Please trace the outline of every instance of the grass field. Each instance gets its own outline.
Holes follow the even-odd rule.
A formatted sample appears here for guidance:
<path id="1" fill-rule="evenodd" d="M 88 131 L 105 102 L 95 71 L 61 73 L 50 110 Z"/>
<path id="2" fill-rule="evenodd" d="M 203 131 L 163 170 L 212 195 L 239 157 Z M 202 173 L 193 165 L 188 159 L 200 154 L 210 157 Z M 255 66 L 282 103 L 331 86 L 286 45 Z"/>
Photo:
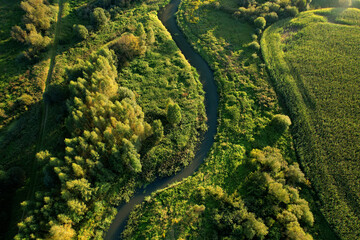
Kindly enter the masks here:
<path id="1" fill-rule="evenodd" d="M 218 134 L 216 140 L 207 160 L 197 173 L 182 182 L 160 191 L 148 198 L 134 210 L 130 217 L 129 223 L 124 233 L 125 239 L 142 239 L 148 237 L 164 239 L 208 239 L 215 236 L 215 229 L 226 223 L 228 219 L 218 224 L 212 225 L 218 219 L 214 219 L 210 212 L 221 205 L 208 200 L 204 202 L 199 200 L 198 193 L 212 189 L 226 199 L 237 198 L 248 198 L 245 181 L 253 169 L 246 163 L 252 149 L 263 148 L 268 145 L 278 148 L 288 163 L 294 162 L 295 156 L 291 138 L 288 132 L 276 140 L 266 137 L 266 128 L 273 114 L 281 112 L 275 95 L 268 81 L 269 77 L 260 59 L 254 50 L 248 47 L 255 29 L 248 24 L 237 21 L 227 13 L 212 9 L 202 7 L 194 8 L 199 2 L 189 1 L 183 1 L 178 14 L 178 23 L 196 50 L 203 56 L 213 69 L 220 97 Z M 316 220 L 314 227 L 308 229 L 315 239 L 337 239 L 322 216 L 317 209 L 309 187 L 303 186 L 302 196 L 309 201 Z M 267 221 L 271 234 L 264 239 L 278 239 L 279 231 Z M 219 210 L 217 218 L 226 213 Z M 222 233 L 230 233 L 230 228 L 226 228 Z M 252 208 L 248 201 L 245 207 Z"/>
<path id="2" fill-rule="evenodd" d="M 264 58 L 268 67 L 274 78 L 276 88 L 291 113 L 294 124 L 293 130 L 297 149 L 306 173 L 320 196 L 323 213 L 342 239 L 358 239 L 360 232 L 360 172 L 359 163 L 360 155 L 359 138 L 360 114 L 359 110 L 360 98 L 359 92 L 360 62 L 360 30 L 359 26 L 360 9 L 323 9 L 300 14 L 296 19 L 282 21 L 272 26 L 265 31 L 261 44 Z"/>

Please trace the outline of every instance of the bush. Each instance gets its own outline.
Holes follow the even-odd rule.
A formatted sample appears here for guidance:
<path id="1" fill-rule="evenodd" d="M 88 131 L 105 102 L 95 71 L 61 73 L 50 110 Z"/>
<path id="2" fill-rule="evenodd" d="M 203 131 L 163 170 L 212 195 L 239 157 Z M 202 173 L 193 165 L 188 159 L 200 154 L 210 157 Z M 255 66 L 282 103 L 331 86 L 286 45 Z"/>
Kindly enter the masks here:
<path id="1" fill-rule="evenodd" d="M 130 60 L 134 58 L 135 56 L 139 56 L 145 52 L 145 50 L 144 45 L 143 47 L 139 38 L 130 33 L 125 33 L 110 47 L 114 50 L 118 57 L 120 61 L 124 58 L 126 59 L 124 60 Z"/>
<path id="2" fill-rule="evenodd" d="M 11 35 L 13 39 L 19 42 L 24 43 L 26 41 L 27 35 L 26 31 L 25 31 L 21 28 L 18 26 L 13 26 L 12 28 Z"/>
<path id="3" fill-rule="evenodd" d="M 156 142 L 158 142 L 163 138 L 164 134 L 164 130 L 161 120 L 154 120 L 152 127 L 153 128 L 153 132 L 155 139 Z"/>
<path id="4" fill-rule="evenodd" d="M 168 103 L 167 108 L 167 120 L 168 120 L 170 124 L 175 125 L 180 123 L 182 118 L 181 111 L 181 109 L 177 103 L 173 103 L 172 101 Z"/>
<path id="5" fill-rule="evenodd" d="M 27 24 L 30 23 L 35 25 L 35 27 L 39 30 L 47 30 L 50 28 L 53 15 L 51 9 L 48 5 L 44 3 L 44 0 L 27 0 L 21 2 L 21 7 L 26 13 L 24 17 L 24 21 L 26 25 Z"/>
<path id="6" fill-rule="evenodd" d="M 256 51 L 259 51 L 260 49 L 260 44 L 256 41 L 254 41 L 250 43 L 249 46 L 251 48 Z"/>
<path id="7" fill-rule="evenodd" d="M 306 0 L 297 0 L 296 3 L 297 8 L 301 11 L 302 11 L 306 10 L 307 4 Z"/>
<path id="8" fill-rule="evenodd" d="M 89 33 L 86 27 L 85 26 L 76 24 L 77 25 L 73 25 L 73 29 L 76 36 L 78 38 L 82 40 L 88 39 L 87 38 L 89 35 Z"/>
<path id="9" fill-rule="evenodd" d="M 264 17 L 259 17 L 255 19 L 254 22 L 255 26 L 260 29 L 264 29 L 266 25 L 266 21 Z"/>
<path id="10" fill-rule="evenodd" d="M 285 115 L 279 114 L 278 114 L 274 116 L 270 124 L 274 129 L 276 131 L 280 133 L 282 133 L 286 131 L 289 127 L 291 125 L 291 121 L 289 117 Z"/>
<path id="11" fill-rule="evenodd" d="M 286 10 L 286 14 L 291 17 L 295 17 L 299 12 L 299 10 L 295 7 L 288 7 L 284 10 Z"/>
<path id="12" fill-rule="evenodd" d="M 270 23 L 270 24 L 275 22 L 278 21 L 278 17 L 279 18 L 276 12 L 272 12 L 270 13 L 265 16 L 267 22 Z"/>
<path id="13" fill-rule="evenodd" d="M 109 19 L 108 13 L 102 8 L 99 7 L 94 9 L 91 15 L 91 19 L 94 24 L 98 30 L 99 30 L 104 27 L 107 23 Z"/>
<path id="14" fill-rule="evenodd" d="M 32 104 L 33 102 L 33 97 L 27 94 L 23 94 L 22 96 L 17 99 L 16 103 L 21 106 L 28 106 Z"/>

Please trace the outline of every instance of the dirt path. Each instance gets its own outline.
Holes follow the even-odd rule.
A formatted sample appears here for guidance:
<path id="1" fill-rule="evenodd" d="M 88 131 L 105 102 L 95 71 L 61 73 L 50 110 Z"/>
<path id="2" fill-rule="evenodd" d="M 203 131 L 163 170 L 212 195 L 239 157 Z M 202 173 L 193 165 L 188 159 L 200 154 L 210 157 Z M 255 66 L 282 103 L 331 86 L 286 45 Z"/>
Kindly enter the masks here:
<path id="1" fill-rule="evenodd" d="M 63 8 L 64 0 L 59 0 L 59 8 L 55 30 L 55 34 L 54 41 L 49 52 L 50 52 L 50 66 L 48 72 L 47 79 L 46 79 L 44 92 L 45 92 L 51 81 L 56 61 L 57 45 L 58 47 L 59 38 L 58 36 L 60 32 L 61 23 Z M 49 108 L 49 104 L 43 100 L 42 103 L 42 107 L 41 112 L 42 116 L 41 120 L 40 129 L 38 140 L 36 145 L 36 149 L 35 153 L 42 151 L 43 147 L 44 136 L 46 132 L 46 125 L 48 117 Z M 31 173 L 35 173 L 34 174 L 30 181 L 30 187 L 25 200 L 29 200 L 33 198 L 38 181 L 38 172 L 36 169 L 38 166 L 35 156 L 34 157 L 34 161 L 32 162 Z M 25 214 L 25 209 L 22 214 L 22 220 Z"/>

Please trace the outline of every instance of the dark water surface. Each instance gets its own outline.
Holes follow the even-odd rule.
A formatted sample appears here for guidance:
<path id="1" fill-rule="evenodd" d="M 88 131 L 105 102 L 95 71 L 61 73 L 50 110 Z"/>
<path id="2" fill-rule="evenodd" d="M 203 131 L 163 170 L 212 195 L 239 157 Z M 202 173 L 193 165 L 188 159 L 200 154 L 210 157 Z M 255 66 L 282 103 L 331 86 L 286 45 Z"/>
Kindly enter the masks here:
<path id="1" fill-rule="evenodd" d="M 185 36 L 180 30 L 177 25 L 175 15 L 181 0 L 172 0 L 168 5 L 159 12 L 159 18 L 170 33 L 171 33 L 172 37 L 183 54 L 193 67 L 195 67 L 199 74 L 205 93 L 205 102 L 206 112 L 208 119 L 207 123 L 208 127 L 207 132 L 203 135 L 203 139 L 198 149 L 192 162 L 185 168 L 177 174 L 173 176 L 159 179 L 149 185 L 143 189 L 139 189 L 130 201 L 119 206 L 117 214 L 105 236 L 105 240 L 118 240 L 126 225 L 128 217 L 134 206 L 141 203 L 145 197 L 150 195 L 153 192 L 166 187 L 170 184 L 180 181 L 185 178 L 194 174 L 206 157 L 212 146 L 213 145 L 217 127 L 217 117 L 218 99 L 217 88 L 214 80 L 213 73 L 209 66 L 200 55 L 196 53 L 188 42 Z"/>

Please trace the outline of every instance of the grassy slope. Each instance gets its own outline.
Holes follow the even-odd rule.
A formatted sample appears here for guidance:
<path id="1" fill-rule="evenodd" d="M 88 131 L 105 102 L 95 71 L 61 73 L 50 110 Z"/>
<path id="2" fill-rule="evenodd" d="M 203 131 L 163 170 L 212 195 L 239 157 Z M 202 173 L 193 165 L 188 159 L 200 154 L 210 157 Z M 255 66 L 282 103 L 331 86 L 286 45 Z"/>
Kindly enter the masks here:
<path id="1" fill-rule="evenodd" d="M 199 20 L 195 25 L 188 22 L 194 18 L 186 12 L 188 8 L 192 8 L 191 1 L 184 1 L 180 8 L 179 21 L 183 30 L 195 47 L 210 64 L 215 73 L 215 78 L 218 83 L 220 98 L 218 135 L 210 155 L 204 164 L 196 174 L 179 183 L 158 192 L 146 200 L 133 211 L 125 235 L 127 239 L 141 239 L 145 236 L 148 237 L 171 238 L 182 236 L 193 231 L 199 233 L 197 229 L 191 227 L 178 229 L 176 224 L 180 221 L 188 221 L 186 216 L 192 212 L 191 208 L 197 201 L 191 197 L 199 186 L 219 185 L 228 193 L 241 192 L 241 183 L 250 171 L 244 162 L 246 156 L 252 148 L 260 148 L 270 145 L 280 148 L 288 161 L 293 161 L 294 155 L 289 135 L 284 136 L 274 142 L 265 138 L 259 138 L 271 115 L 279 111 L 275 97 L 267 81 L 268 77 L 261 67 L 261 60 L 252 57 L 254 51 L 245 47 L 251 40 L 250 36 L 254 31 L 252 27 L 246 24 L 238 22 L 229 15 L 223 12 L 201 8 L 195 13 Z M 316 220 L 315 227 L 311 231 L 315 239 L 336 239 L 321 215 L 316 209 L 310 193 L 307 189 L 306 199 L 310 201 Z"/>
<path id="2" fill-rule="evenodd" d="M 327 9 L 313 12 L 302 13 L 297 19 L 283 21 L 270 27 L 264 34 L 262 42 L 263 53 L 267 64 L 276 81 L 277 88 L 284 99 L 295 120 L 295 129 L 296 141 L 305 170 L 317 190 L 322 201 L 323 211 L 329 221 L 344 239 L 355 239 L 359 237 L 360 215 L 360 207 L 359 180 L 360 170 L 358 162 L 359 156 L 359 149 L 358 140 L 360 135 L 359 126 L 360 114 L 358 110 L 360 101 L 359 92 L 360 60 L 359 56 L 360 32 L 359 23 L 360 11 L 356 9 Z"/>

